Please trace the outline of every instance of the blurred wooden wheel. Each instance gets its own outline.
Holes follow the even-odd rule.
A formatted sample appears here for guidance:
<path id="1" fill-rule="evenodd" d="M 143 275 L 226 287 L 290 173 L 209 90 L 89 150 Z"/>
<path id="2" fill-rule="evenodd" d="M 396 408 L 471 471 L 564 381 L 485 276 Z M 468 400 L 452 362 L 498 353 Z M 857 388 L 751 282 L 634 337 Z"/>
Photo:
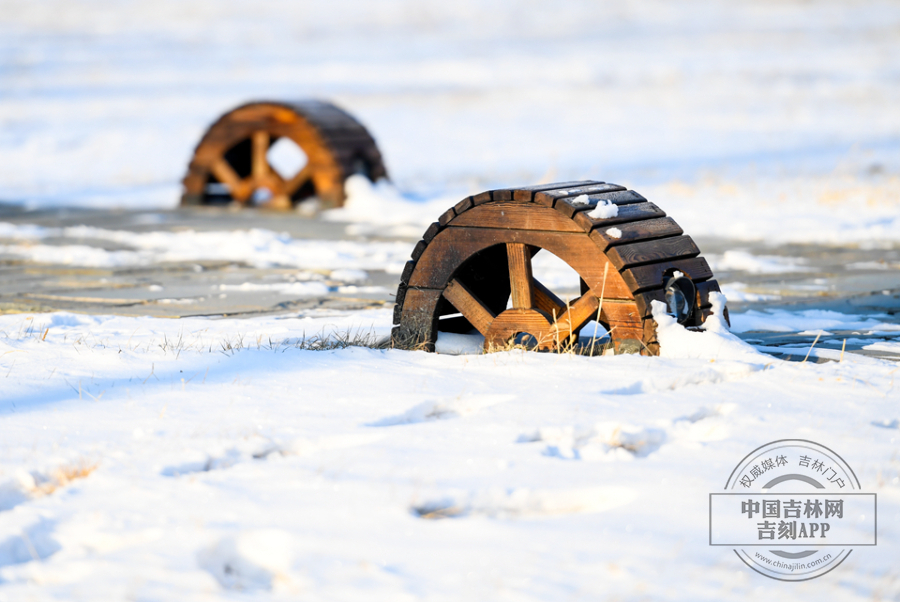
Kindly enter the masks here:
<path id="1" fill-rule="evenodd" d="M 196 148 L 183 183 L 182 205 L 206 205 L 236 203 L 245 206 L 251 205 L 283 210 L 288 209 L 309 198 L 318 198 L 324 207 L 340 207 L 345 199 L 344 182 L 350 175 L 361 174 L 374 181 L 387 176 L 381 155 L 373 139 L 364 126 L 346 112 L 328 102 L 309 100 L 291 103 L 259 102 L 246 104 L 225 114 L 209 128 Z"/>

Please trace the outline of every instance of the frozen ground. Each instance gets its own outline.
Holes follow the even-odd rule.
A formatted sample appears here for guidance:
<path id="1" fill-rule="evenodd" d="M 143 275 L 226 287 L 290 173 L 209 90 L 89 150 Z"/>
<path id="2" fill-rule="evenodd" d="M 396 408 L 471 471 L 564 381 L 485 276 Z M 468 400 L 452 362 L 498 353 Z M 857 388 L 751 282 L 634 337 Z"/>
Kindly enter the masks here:
<path id="1" fill-rule="evenodd" d="M 511 2 L 335 1 L 327 3 L 219 1 L 0 1 L 0 200 L 38 212 L 5 209 L 0 224 L 0 310 L 15 292 L 15 314 L 0 315 L 0 601 L 43 600 L 809 600 L 900 600 L 900 367 L 900 324 L 895 310 L 900 284 L 900 7 L 894 2 Z M 398 270 L 426 224 L 463 196 L 486 188 L 583 177 L 606 179 L 638 189 L 698 238 L 730 301 L 733 332 L 690 333 L 667 325 L 661 358 L 532 354 L 450 355 L 367 348 L 308 350 L 321 337 L 383 339 L 390 327 L 389 297 Z M 250 98 L 332 98 L 353 112 L 375 133 L 395 186 L 351 182 L 348 206 L 314 221 L 240 217 L 211 213 L 172 213 L 187 160 L 203 129 L 221 112 Z M 879 502 L 878 547 L 857 549 L 838 570 L 811 582 L 790 585 L 764 579 L 708 541 L 708 493 L 720 490 L 735 464 L 753 448 L 779 438 L 808 438 L 839 451 Z M 239 308 L 262 317 L 159 319 L 152 315 L 217 314 Z M 375 310 L 313 303 L 327 293 Z M 127 208 L 137 213 L 79 213 L 65 207 Z M 564 284 L 564 270 L 541 259 L 548 280 Z M 38 301 L 83 312 L 27 310 Z M 471 341 L 446 339 L 439 348 L 471 347 Z"/>

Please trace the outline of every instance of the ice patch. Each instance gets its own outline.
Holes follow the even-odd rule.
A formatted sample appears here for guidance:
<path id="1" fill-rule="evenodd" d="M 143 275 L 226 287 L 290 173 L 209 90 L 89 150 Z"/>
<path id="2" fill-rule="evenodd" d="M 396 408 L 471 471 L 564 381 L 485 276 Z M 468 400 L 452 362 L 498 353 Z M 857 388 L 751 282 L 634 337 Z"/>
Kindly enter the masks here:
<path id="1" fill-rule="evenodd" d="M 884 314 L 876 314 L 864 317 L 827 310 L 806 310 L 793 312 L 785 310 L 769 310 L 763 311 L 751 310 L 744 312 L 730 314 L 731 330 L 735 332 L 765 331 L 772 332 L 829 331 L 848 330 L 893 332 L 900 331 L 900 324 L 884 322 L 879 319 L 890 317 Z"/>
<path id="2" fill-rule="evenodd" d="M 294 540 L 288 532 L 272 529 L 246 530 L 233 536 L 225 537 L 212 546 L 200 552 L 197 557 L 199 565 L 213 575 L 223 588 L 248 592 L 278 589 L 290 585 L 293 580 L 291 573 L 294 551 Z"/>
<path id="3" fill-rule="evenodd" d="M 359 276 L 362 270 L 381 270 L 390 265 L 405 264 L 412 250 L 412 243 L 374 241 L 365 243 L 343 240 L 317 240 L 295 239 L 284 233 L 261 229 L 204 232 L 189 230 L 173 232 L 164 231 L 136 232 L 80 226 L 57 228 L 0 223 L 0 231 L 11 240 L 28 240 L 29 244 L 0 245 L 0 253 L 24 258 L 34 262 L 93 267 L 117 267 L 140 266 L 166 262 L 209 261 L 229 261 L 264 268 L 283 266 L 312 270 L 349 270 L 346 275 Z M 135 249 L 114 251 L 83 245 L 50 245 L 30 242 L 51 237 L 55 238 L 88 239 L 112 242 Z"/>
<path id="4" fill-rule="evenodd" d="M 774 301 L 782 299 L 779 295 L 756 293 L 746 291 L 747 285 L 741 282 L 734 282 L 721 285 L 721 292 L 725 295 L 727 300 L 731 302 L 751 302 Z"/>
<path id="5" fill-rule="evenodd" d="M 874 351 L 883 351 L 893 353 L 900 353 L 900 342 L 896 341 L 881 341 L 873 343 L 864 346 L 862 349 Z"/>
<path id="6" fill-rule="evenodd" d="M 882 260 L 880 261 L 857 262 L 846 264 L 845 269 L 853 271 L 858 271 L 862 270 L 866 271 L 873 270 L 891 270 L 900 268 L 900 264 L 893 264 Z"/>
<path id="7" fill-rule="evenodd" d="M 791 273 L 808 271 L 812 268 L 805 267 L 806 260 L 802 258 L 754 255 L 748 252 L 740 250 L 730 250 L 721 255 L 709 255 L 705 256 L 713 271 L 741 271 L 753 274 L 768 274 Z"/>
<path id="8" fill-rule="evenodd" d="M 292 283 L 276 283 L 268 284 L 246 283 L 239 285 L 230 285 L 222 284 L 217 287 L 222 291 L 247 292 L 275 292 L 285 295 L 291 295 L 301 297 L 315 297 L 324 296 L 329 293 L 329 287 L 323 283 L 317 282 L 294 282 Z"/>

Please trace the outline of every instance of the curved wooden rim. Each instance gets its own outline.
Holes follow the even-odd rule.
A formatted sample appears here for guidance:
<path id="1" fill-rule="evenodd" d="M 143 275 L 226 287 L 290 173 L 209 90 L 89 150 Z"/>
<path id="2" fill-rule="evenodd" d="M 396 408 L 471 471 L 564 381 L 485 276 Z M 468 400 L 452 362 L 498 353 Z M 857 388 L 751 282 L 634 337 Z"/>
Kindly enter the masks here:
<path id="1" fill-rule="evenodd" d="M 267 189 L 273 198 L 268 205 L 277 208 L 289 208 L 299 191 L 307 184 L 312 184 L 318 197 L 328 206 L 340 206 L 344 199 L 343 183 L 347 176 L 355 172 L 360 162 L 373 180 L 387 176 L 381 157 L 374 140 L 365 128 L 349 114 L 330 103 L 319 101 L 304 101 L 293 103 L 266 101 L 244 104 L 226 113 L 210 126 L 198 144 L 183 182 L 185 191 L 182 204 L 203 204 L 206 198 L 206 186 L 211 177 L 226 186 L 234 200 L 245 205 L 257 189 Z M 284 178 L 268 164 L 266 154 L 273 139 L 286 137 L 298 145 L 307 156 L 308 163 L 292 177 Z M 250 140 L 250 161 L 244 168 L 248 173 L 240 175 L 224 156 L 244 140 Z"/>

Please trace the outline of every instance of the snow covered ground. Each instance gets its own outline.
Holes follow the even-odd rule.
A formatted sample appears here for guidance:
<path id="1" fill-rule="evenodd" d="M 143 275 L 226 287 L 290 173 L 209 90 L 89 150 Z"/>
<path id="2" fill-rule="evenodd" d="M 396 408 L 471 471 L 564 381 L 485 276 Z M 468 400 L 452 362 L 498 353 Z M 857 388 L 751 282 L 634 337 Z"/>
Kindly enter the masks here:
<path id="1" fill-rule="evenodd" d="M 360 348 L 329 351 L 299 350 L 297 340 L 324 332 L 388 332 L 389 312 L 374 311 L 317 319 L 286 316 L 249 320 L 160 320 L 65 314 L 0 316 L 0 375 L 3 379 L 0 507 L 0 599 L 363 599 L 711 599 L 892 599 L 897 594 L 900 500 L 897 364 L 849 355 L 841 363 L 787 363 L 762 354 L 727 335 L 687 333 L 675 325 L 660 335 L 670 357 L 585 357 L 517 352 L 458 356 Z M 760 443 L 785 437 L 825 441 L 849 460 L 866 489 L 879 494 L 879 547 L 858 550 L 831 576 L 791 586 L 754 575 L 727 551 L 707 546 L 707 494 L 720 490 L 737 460 Z"/>
<path id="2" fill-rule="evenodd" d="M 832 363 L 782 362 L 720 330 L 692 334 L 662 320 L 663 358 L 518 353 L 450 355 L 357 347 L 309 350 L 321 338 L 375 341 L 388 335 L 392 314 L 383 310 L 315 311 L 245 319 L 162 319 L 66 313 L 0 315 L 0 600 L 593 600 L 900 599 L 900 403 L 898 363 L 827 349 L 809 352 Z M 348 205 L 321 218 L 346 224 L 347 240 L 306 240 L 268 229 L 167 230 L 148 213 L 141 231 L 83 226 L 41 226 L 23 219 L 0 224 L 0 255 L 6 260 L 111 268 L 216 259 L 297 269 L 290 282 L 228 284 L 221 294 L 264 289 L 294 296 L 321 294 L 320 274 L 349 288 L 365 281 L 365 270 L 399 271 L 422 227 L 466 194 L 493 187 L 588 177 L 628 184 L 661 206 L 692 235 L 733 241 L 709 259 L 714 269 L 746 280 L 722 283 L 731 300 L 753 304 L 778 296 L 750 291 L 751 275 L 807 273 L 810 261 L 758 250 L 758 241 L 852 246 L 885 251 L 881 260 L 847 268 L 897 273 L 900 221 L 900 7 L 894 2 L 539 2 L 406 0 L 309 2 L 0 0 L 0 200 L 42 210 L 68 206 L 157 210 L 174 208 L 188 157 L 205 127 L 223 111 L 250 98 L 331 98 L 357 115 L 378 138 L 394 185 L 352 181 Z M 836 450 L 852 465 L 865 490 L 879 494 L 878 547 L 857 549 L 836 571 L 808 583 L 784 584 L 751 573 L 731 552 L 708 546 L 708 493 L 721 490 L 734 465 L 753 448 L 779 438 L 808 438 Z M 896 354 L 900 347 L 896 315 L 759 307 L 731 314 L 734 331 L 800 332 Z"/>

